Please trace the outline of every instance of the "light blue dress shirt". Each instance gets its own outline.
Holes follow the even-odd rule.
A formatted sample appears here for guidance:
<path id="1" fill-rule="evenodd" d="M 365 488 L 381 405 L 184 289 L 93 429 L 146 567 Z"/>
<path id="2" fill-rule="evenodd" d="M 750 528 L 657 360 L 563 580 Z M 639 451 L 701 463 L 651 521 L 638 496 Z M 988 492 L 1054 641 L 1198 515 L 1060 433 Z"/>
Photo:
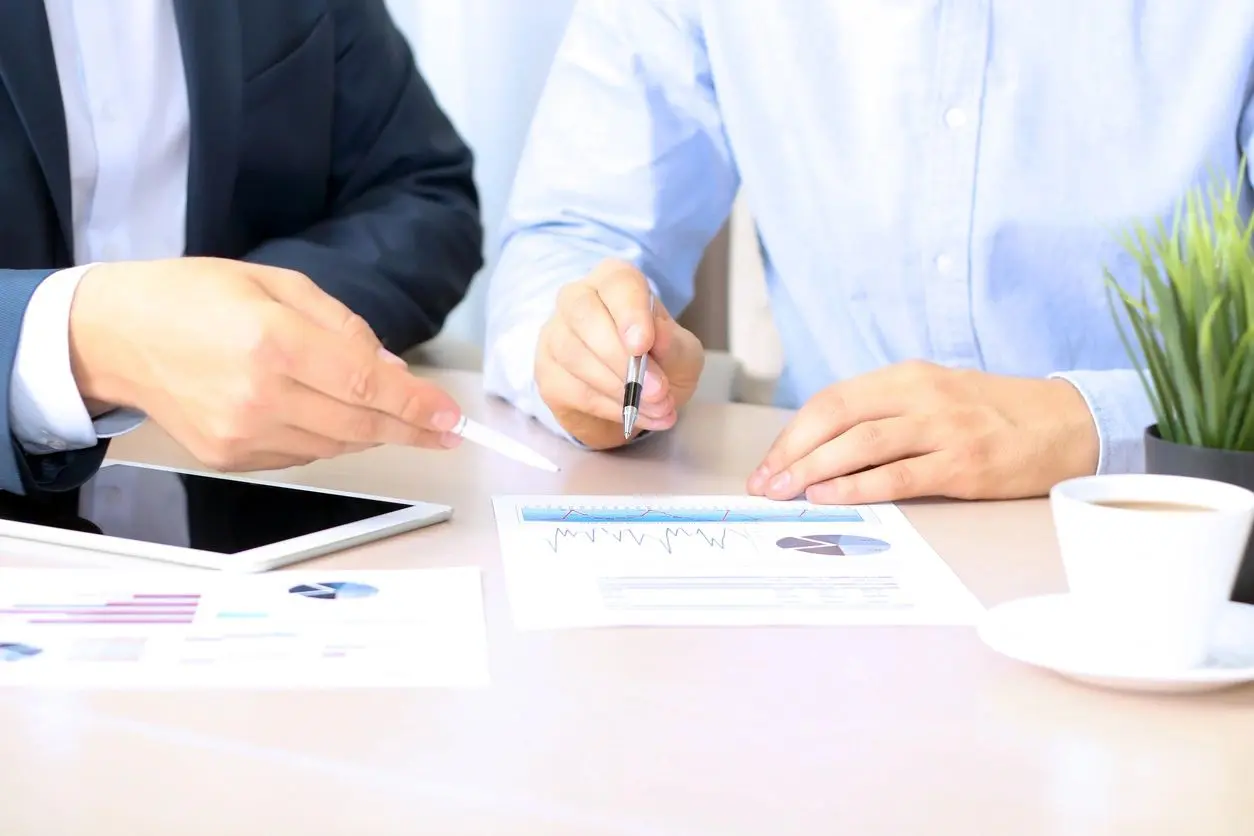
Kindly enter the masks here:
<path id="1" fill-rule="evenodd" d="M 770 298 L 786 359 L 777 401 L 795 407 L 833 382 L 914 357 L 1002 374 L 1044 377 L 1061 372 L 1080 389 L 1094 414 L 1101 441 L 1099 472 L 1135 471 L 1143 467 L 1142 432 L 1154 420 L 1110 315 L 1102 267 L 1133 287 L 1140 281 L 1117 236 L 1132 219 L 1169 218 L 1185 189 L 1215 173 L 1235 177 L 1241 152 L 1254 146 L 1254 1 L 1235 0 L 581 0 L 551 72 L 511 198 L 500 259 L 489 292 L 487 386 L 558 430 L 531 380 L 536 338 L 560 288 L 609 255 L 640 265 L 672 311 L 691 301 L 693 270 L 742 186 L 758 229 Z"/>

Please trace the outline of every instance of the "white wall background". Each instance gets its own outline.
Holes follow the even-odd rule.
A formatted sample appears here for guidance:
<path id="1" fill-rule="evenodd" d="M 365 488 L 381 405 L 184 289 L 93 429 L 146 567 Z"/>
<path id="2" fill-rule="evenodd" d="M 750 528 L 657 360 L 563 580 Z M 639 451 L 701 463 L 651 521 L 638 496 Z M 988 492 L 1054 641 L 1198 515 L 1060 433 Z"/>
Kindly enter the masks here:
<path id="1" fill-rule="evenodd" d="M 409 40 L 421 71 L 448 115 L 476 154 L 476 180 L 479 187 L 485 231 L 485 265 L 463 304 L 454 312 L 444 331 L 448 337 L 482 343 L 484 294 L 499 242 L 498 234 L 512 179 L 524 143 L 529 122 L 575 0 L 385 0 L 395 20 Z"/>

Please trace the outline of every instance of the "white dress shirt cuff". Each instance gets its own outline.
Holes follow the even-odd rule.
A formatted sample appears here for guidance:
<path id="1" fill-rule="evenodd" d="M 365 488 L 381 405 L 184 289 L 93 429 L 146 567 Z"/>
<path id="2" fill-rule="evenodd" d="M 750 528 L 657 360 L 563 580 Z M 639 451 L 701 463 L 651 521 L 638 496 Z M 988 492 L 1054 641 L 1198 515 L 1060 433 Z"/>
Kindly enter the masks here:
<path id="1" fill-rule="evenodd" d="M 1148 396 L 1136 370 L 1130 369 L 1110 370 L 1075 370 L 1052 373 L 1049 378 L 1066 380 L 1076 388 L 1084 399 L 1092 415 L 1099 439 L 1099 455 L 1096 474 L 1144 472 L 1144 432 L 1155 420 Z"/>
<path id="2" fill-rule="evenodd" d="M 23 319 L 10 386 L 10 419 L 13 432 L 27 453 L 42 454 L 94 447 L 100 438 L 123 434 L 143 423 L 145 416 L 134 409 L 116 409 L 92 419 L 79 393 L 71 368 L 68 331 L 71 306 L 80 280 L 94 265 L 88 264 L 56 272 L 41 283 L 32 296 Z"/>

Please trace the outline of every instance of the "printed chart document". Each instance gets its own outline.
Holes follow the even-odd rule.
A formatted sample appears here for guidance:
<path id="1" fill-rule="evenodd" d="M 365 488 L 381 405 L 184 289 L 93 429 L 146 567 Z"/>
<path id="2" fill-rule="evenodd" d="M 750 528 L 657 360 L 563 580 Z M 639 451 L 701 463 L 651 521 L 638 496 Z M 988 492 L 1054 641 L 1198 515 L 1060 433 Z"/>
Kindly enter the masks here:
<path id="1" fill-rule="evenodd" d="M 826 506 L 743 497 L 502 496 L 493 500 L 515 626 L 520 629 L 550 629 L 597 626 L 668 625 L 975 624 L 984 608 L 894 505 Z"/>
<path id="2" fill-rule="evenodd" d="M 482 687 L 488 685 L 488 657 L 480 571 L 473 568 L 339 572 L 284 571 L 235 575 L 196 570 L 117 571 L 0 569 L 0 685 L 105 688 L 239 688 Z"/>

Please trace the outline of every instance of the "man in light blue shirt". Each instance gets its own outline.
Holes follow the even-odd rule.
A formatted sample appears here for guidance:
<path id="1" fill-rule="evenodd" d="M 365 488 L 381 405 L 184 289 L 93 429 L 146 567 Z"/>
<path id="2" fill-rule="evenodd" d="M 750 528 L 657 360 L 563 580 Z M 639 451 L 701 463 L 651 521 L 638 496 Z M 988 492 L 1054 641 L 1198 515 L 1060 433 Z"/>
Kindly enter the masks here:
<path id="1" fill-rule="evenodd" d="M 1102 268 L 1131 288 L 1140 280 L 1117 235 L 1130 221 L 1169 218 L 1187 188 L 1216 172 L 1235 178 L 1241 153 L 1254 145 L 1254 4 L 1246 0 L 1150 0 L 1141 3 L 1082 0 L 884 0 L 880 2 L 723 0 L 582 0 L 552 69 L 517 180 L 489 301 L 487 386 L 558 431 L 596 449 L 624 444 L 620 417 L 623 373 L 630 353 L 649 349 L 654 359 L 640 426 L 657 431 L 672 426 L 701 369 L 699 345 L 668 316 L 691 301 L 693 270 L 742 187 L 759 232 L 771 302 L 786 357 L 778 403 L 801 409 L 748 481 L 752 493 L 835 502 L 887 500 L 934 494 L 973 498 L 1036 495 L 1068 476 L 1140 469 L 1143 431 L 1154 419 L 1110 314 Z M 649 292 L 662 303 L 648 315 Z"/>

